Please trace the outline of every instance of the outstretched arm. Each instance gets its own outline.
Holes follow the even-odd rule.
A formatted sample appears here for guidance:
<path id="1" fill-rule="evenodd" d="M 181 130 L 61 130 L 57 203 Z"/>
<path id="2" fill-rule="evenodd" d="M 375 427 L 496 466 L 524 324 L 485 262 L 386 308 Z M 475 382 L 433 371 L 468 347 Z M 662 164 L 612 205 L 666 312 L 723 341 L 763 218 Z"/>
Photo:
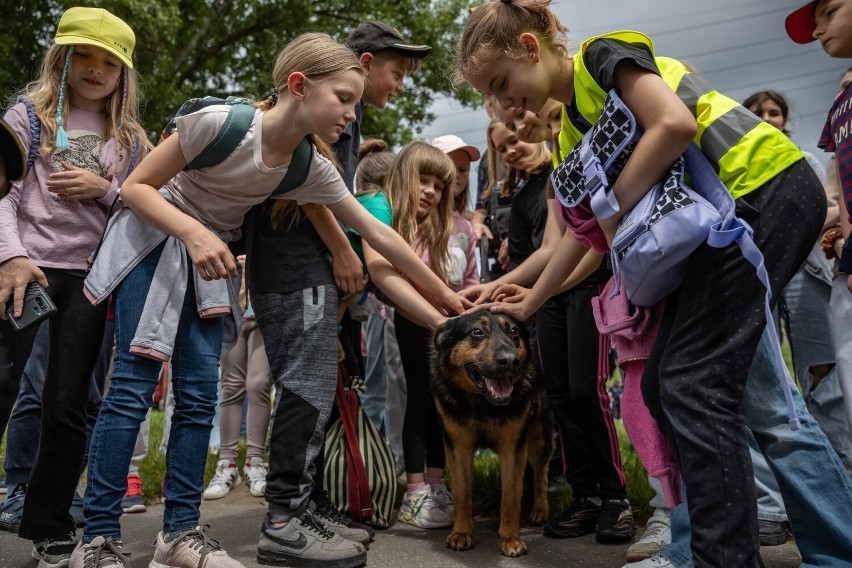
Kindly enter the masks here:
<path id="1" fill-rule="evenodd" d="M 365 259 L 371 279 L 376 285 L 393 303 L 395 308 L 407 318 L 422 326 L 434 331 L 446 318 L 418 293 L 408 280 L 404 277 L 383 257 L 366 242 L 363 242 Z"/>
<path id="2" fill-rule="evenodd" d="M 528 295 L 520 303 L 496 303 L 491 307 L 491 311 L 507 313 L 522 321 L 526 320 L 536 312 L 546 300 L 558 292 L 568 276 L 572 274 L 586 254 L 588 249 L 576 240 L 570 231 L 565 233 L 543 272 Z"/>
<path id="3" fill-rule="evenodd" d="M 332 256 L 332 265 L 336 285 L 347 297 L 361 292 L 364 287 L 363 267 L 360 260 L 351 245 L 348 239 L 331 212 L 326 206 L 315 204 L 306 204 L 302 206 L 305 213 L 313 225 L 319 236 Z"/>
<path id="4" fill-rule="evenodd" d="M 413 251 L 407 243 L 390 227 L 380 222 L 363 208 L 354 197 L 348 196 L 341 201 L 329 206 L 332 212 L 350 226 L 356 229 L 365 241 L 376 251 L 427 294 L 431 302 L 435 307 L 448 313 L 460 313 L 471 304 L 457 295 L 439 279 Z"/>

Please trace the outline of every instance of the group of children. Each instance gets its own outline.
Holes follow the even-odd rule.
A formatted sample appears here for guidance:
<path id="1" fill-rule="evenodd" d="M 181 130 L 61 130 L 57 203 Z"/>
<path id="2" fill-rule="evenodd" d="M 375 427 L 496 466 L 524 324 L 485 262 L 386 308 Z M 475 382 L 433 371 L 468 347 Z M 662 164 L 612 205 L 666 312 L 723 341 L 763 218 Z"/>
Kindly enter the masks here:
<path id="1" fill-rule="evenodd" d="M 354 328 L 338 308 L 368 290 L 395 308 L 394 324 L 407 390 L 402 445 L 407 487 L 399 519 L 424 528 L 450 526 L 454 507 L 445 482 L 443 437 L 428 385 L 427 344 L 441 322 L 478 304 L 535 323 L 543 380 L 555 410 L 565 451 L 583 467 L 570 472 L 575 502 L 544 528 L 551 536 L 568 537 L 595 531 L 599 541 L 624 541 L 634 532 L 606 389 L 610 345 L 594 327 L 591 303 L 612 273 L 603 261 L 620 220 L 691 144 L 698 145 L 736 201 L 737 215 L 750 224 L 768 272 L 774 303 L 805 261 L 824 225 L 826 206 L 821 181 L 784 133 L 716 91 L 679 61 L 655 55 L 651 40 L 638 32 L 617 32 L 588 40 L 571 56 L 559 21 L 544 0 L 489 0 L 469 13 L 458 48 L 459 75 L 491 100 L 498 117 L 488 127 L 490 181 L 478 203 L 510 198 L 500 278 L 480 286 L 474 254 L 483 213 L 466 218 L 469 164 L 480 154 L 455 136 L 408 144 L 393 157 L 379 153 L 366 157 L 356 186 L 363 104 L 382 108 L 403 89 L 403 77 L 417 70 L 431 48 L 407 42 L 392 26 L 369 22 L 356 26 L 343 46 L 321 32 L 299 35 L 278 54 L 272 72 L 273 92 L 249 111 L 247 132 L 227 157 L 210 161 L 208 149 L 231 118 L 232 106 L 215 104 L 175 119 L 175 131 L 152 149 L 138 120 L 138 79 L 133 66 L 134 32 L 124 21 L 102 8 L 71 8 L 63 14 L 39 76 L 6 113 L 0 135 L 0 191 L 0 303 L 20 318 L 27 284 L 42 285 L 58 310 L 50 320 L 38 452 L 29 477 L 17 534 L 32 541 L 40 567 L 126 567 L 120 523 L 131 457 L 165 360 L 170 362 L 174 406 L 166 455 L 163 523 L 151 565 L 157 568 L 236 568 L 240 566 L 199 524 L 203 477 L 223 358 L 243 358 L 252 331 L 260 333 L 275 395 L 268 444 L 269 468 L 262 464 L 262 441 L 253 440 L 249 464 L 264 467 L 267 510 L 260 533 L 257 561 L 269 565 L 361 566 L 374 532 L 336 511 L 322 485 L 322 447 L 337 384 L 338 338 Z M 691 254 L 681 287 L 668 298 L 641 382 L 645 404 L 676 451 L 686 499 L 671 512 L 672 543 L 634 566 L 759 566 L 757 500 L 745 426 L 775 475 L 805 566 L 852 566 L 852 541 L 843 520 L 852 517 L 852 480 L 795 389 L 785 401 L 784 376 L 771 359 L 762 287 L 737 247 L 715 248 L 703 244 Z M 550 174 L 600 116 L 606 93 L 615 88 L 644 132 L 611 189 L 617 212 L 601 221 L 582 209 L 568 211 L 549 187 Z M 852 5 L 842 0 L 815 0 L 790 16 L 787 30 L 796 42 L 818 38 L 832 57 L 852 57 Z M 6 430 L 38 327 L 18 331 L 0 324 L 0 430 Z M 820 146 L 836 153 L 846 209 L 852 211 L 852 159 L 848 154 L 849 89 L 833 105 Z M 114 364 L 109 388 L 87 442 L 87 402 L 111 303 L 114 310 Z M 88 443 L 88 466 L 82 537 L 69 513 Z M 277 190 L 307 139 L 307 174 L 298 186 Z M 245 273 L 251 308 L 238 302 L 239 270 L 232 243 L 245 236 Z M 232 435 L 219 463 L 222 473 L 236 467 Z M 231 407 L 248 379 L 223 380 Z M 839 255 L 840 272 L 852 275 L 852 255 L 844 245 Z M 840 214 L 842 229 L 828 249 L 849 233 L 848 218 Z M 789 402 L 801 427 L 786 424 Z M 239 421 L 222 411 L 229 433 Z"/>

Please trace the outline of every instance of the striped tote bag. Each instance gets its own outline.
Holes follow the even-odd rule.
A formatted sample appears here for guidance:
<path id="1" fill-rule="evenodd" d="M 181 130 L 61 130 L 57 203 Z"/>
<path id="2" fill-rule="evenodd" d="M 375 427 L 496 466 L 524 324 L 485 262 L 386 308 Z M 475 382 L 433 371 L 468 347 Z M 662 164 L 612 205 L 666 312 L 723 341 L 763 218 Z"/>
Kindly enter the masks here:
<path id="1" fill-rule="evenodd" d="M 326 436 L 324 476 L 325 486 L 333 503 L 343 512 L 359 522 L 368 523 L 377 528 L 387 528 L 391 523 L 396 490 L 395 467 L 394 458 L 387 440 L 376 428 L 362 409 L 358 394 L 366 388 L 360 376 L 350 380 L 345 368 L 339 366 L 336 400 L 340 415 L 329 428 Z"/>

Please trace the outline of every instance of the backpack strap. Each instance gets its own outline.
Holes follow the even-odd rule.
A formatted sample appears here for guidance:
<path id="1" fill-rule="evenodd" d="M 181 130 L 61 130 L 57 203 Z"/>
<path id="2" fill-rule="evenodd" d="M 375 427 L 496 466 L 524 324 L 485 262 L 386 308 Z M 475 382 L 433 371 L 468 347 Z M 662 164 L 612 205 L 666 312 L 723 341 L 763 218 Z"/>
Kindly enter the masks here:
<path id="1" fill-rule="evenodd" d="M 38 150 L 41 145 L 41 137 L 42 129 L 41 122 L 37 116 L 33 102 L 27 96 L 18 96 L 15 103 L 23 103 L 26 107 L 29 123 L 31 139 L 30 145 L 27 157 L 27 172 L 31 171 L 33 165 L 38 154 Z"/>
<path id="2" fill-rule="evenodd" d="M 213 166 L 220 163 L 233 153 L 245 136 L 250 128 L 255 114 L 255 108 L 249 104 L 239 103 L 231 106 L 225 121 L 217 136 L 186 166 L 185 170 L 193 170 Z"/>
<path id="3" fill-rule="evenodd" d="M 299 143 L 293 153 L 287 172 L 279 185 L 272 193 L 269 197 L 275 197 L 286 193 L 304 184 L 308 176 L 313 153 L 313 146 L 308 137 L 304 137 Z"/>

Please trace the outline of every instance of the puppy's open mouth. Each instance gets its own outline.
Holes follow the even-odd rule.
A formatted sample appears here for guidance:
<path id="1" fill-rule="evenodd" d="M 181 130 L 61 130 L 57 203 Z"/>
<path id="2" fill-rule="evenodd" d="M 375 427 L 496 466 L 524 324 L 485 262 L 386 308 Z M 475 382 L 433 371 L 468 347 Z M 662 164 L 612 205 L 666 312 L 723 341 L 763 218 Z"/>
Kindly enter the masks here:
<path id="1" fill-rule="evenodd" d="M 472 380 L 488 398 L 490 402 L 496 405 L 504 405 L 509 403 L 513 390 L 513 385 L 510 379 L 506 377 L 497 378 L 487 377 L 480 373 L 478 367 L 474 364 L 470 363 L 465 366 L 468 374 Z"/>

